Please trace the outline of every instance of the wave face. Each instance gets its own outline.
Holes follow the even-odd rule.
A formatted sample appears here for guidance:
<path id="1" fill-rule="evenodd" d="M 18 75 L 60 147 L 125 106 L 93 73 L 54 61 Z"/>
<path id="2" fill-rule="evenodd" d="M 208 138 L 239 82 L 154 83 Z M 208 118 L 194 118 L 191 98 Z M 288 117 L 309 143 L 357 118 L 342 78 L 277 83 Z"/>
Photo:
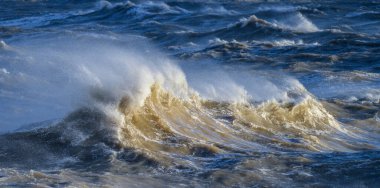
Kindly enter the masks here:
<path id="1" fill-rule="evenodd" d="M 120 1 L 0 1 L 0 186 L 11 187 L 203 187 L 379 187 L 380 170 L 380 65 L 379 58 L 380 40 L 378 19 L 380 4 L 376 2 L 291 1 L 286 3 L 250 1 Z"/>

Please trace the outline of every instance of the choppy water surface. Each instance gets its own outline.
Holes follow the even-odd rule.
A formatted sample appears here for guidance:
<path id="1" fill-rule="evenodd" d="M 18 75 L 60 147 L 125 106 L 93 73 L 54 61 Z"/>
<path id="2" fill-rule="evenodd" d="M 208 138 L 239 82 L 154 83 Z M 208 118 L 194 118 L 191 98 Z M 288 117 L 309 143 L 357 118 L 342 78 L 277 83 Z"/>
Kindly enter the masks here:
<path id="1" fill-rule="evenodd" d="M 0 187 L 245 187 L 380 187 L 380 1 L 300 1 L 278 2 L 246 1 L 50 1 L 6 1 L 0 1 L 0 127 Z"/>

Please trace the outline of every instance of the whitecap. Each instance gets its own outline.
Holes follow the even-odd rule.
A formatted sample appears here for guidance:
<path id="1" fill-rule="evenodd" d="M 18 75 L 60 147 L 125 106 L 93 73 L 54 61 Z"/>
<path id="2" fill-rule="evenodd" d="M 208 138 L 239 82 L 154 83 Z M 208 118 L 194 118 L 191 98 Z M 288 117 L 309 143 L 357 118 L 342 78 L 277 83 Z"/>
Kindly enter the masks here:
<path id="1" fill-rule="evenodd" d="M 6 75 L 11 73 L 7 70 L 8 69 L 3 68 L 0 68 L 0 75 Z"/>
<path id="2" fill-rule="evenodd" d="M 0 40 L 0 49 L 7 50 L 11 50 L 11 47 L 6 43 L 2 40 Z"/>
<path id="3" fill-rule="evenodd" d="M 282 28 L 283 28 L 299 32 L 316 32 L 321 30 L 313 23 L 300 13 L 298 13 L 296 14 L 291 16 L 283 20 L 275 21 L 274 23 Z"/>
<path id="4" fill-rule="evenodd" d="M 275 46 L 281 46 L 279 47 L 284 46 L 317 46 L 321 45 L 317 42 L 311 43 L 304 43 L 303 40 L 294 40 L 280 39 L 282 40 L 277 40 L 272 43 Z"/>
<path id="5" fill-rule="evenodd" d="M 271 23 L 265 20 L 259 18 L 254 15 L 251 15 L 251 16 L 247 18 L 243 18 L 239 20 L 238 25 L 239 23 L 241 27 L 246 27 L 249 23 L 253 23 L 258 24 L 269 26 L 276 26 Z"/>
<path id="6" fill-rule="evenodd" d="M 135 4 L 129 1 L 116 3 L 109 3 L 111 2 L 104 0 L 102 0 L 98 2 L 97 3 L 96 7 L 99 9 L 101 9 L 105 8 L 110 9 L 120 6 L 135 6 Z"/>

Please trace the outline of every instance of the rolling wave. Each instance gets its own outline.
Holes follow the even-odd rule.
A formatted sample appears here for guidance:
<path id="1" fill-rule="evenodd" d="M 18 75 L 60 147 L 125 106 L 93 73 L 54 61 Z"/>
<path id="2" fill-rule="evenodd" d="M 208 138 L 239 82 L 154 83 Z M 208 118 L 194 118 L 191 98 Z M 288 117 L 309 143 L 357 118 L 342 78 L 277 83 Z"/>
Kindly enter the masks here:
<path id="1" fill-rule="evenodd" d="M 63 70 L 75 70 L 80 72 L 68 72 L 72 75 L 80 76 L 76 82 L 85 85 L 80 87 L 71 84 L 72 89 L 84 88 L 87 104 L 75 110 L 62 120 L 54 123 L 44 123 L 31 130 L 24 129 L 14 133 L 6 134 L 0 137 L 4 143 L 0 149 L 6 153 L 14 153 L 15 147 L 20 148 L 19 152 L 30 151 L 29 158 L 34 158 L 45 150 L 52 155 L 46 155 L 48 162 L 50 156 L 54 160 L 60 156 L 82 156 L 79 160 L 87 160 L 94 151 L 102 150 L 95 159 L 114 155 L 124 155 L 127 151 L 144 157 L 143 161 L 150 163 L 149 161 L 165 166 L 175 164 L 193 168 L 194 157 L 208 157 L 231 153 L 248 154 L 252 152 L 307 151 L 355 151 L 377 147 L 364 141 L 361 135 L 346 128 L 325 109 L 324 105 L 307 92 L 302 85 L 296 86 L 292 81 L 287 92 L 278 87 L 276 92 L 283 92 L 285 97 L 256 100 L 259 95 L 245 88 L 235 81 L 231 86 L 226 82 L 219 86 L 216 82 L 206 88 L 214 88 L 211 97 L 207 97 L 207 92 L 198 89 L 200 85 L 189 84 L 183 71 L 166 60 L 159 62 L 137 56 L 138 52 L 133 55 L 120 51 L 119 47 L 110 44 L 105 48 L 106 43 L 101 38 L 98 44 L 90 37 L 90 47 L 87 42 L 81 43 L 75 42 L 75 49 L 69 39 L 54 42 L 55 49 L 47 55 L 32 58 L 48 62 L 59 57 L 68 65 L 78 67 L 77 69 L 67 68 Z M 11 165 L 18 160 L 25 160 L 2 154 L 1 159 Z M 102 53 L 96 57 L 88 56 L 101 44 Z M 228 94 L 217 91 L 218 87 L 231 87 L 233 92 Z M 39 147 L 43 142 L 48 144 L 33 152 L 28 146 Z M 262 85 L 262 89 L 269 89 L 274 91 L 273 86 Z M 266 84 L 271 82 L 256 80 Z M 81 53 L 77 55 L 78 47 Z M 102 64 L 107 61 L 107 65 Z"/>

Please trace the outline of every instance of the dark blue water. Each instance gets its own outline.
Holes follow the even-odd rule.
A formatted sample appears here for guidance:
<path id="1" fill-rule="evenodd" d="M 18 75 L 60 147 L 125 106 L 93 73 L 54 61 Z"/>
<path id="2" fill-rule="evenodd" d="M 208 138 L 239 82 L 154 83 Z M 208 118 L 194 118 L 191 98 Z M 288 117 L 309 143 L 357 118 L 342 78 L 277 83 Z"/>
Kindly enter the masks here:
<path id="1" fill-rule="evenodd" d="M 0 6 L 0 133 L 0 186 L 9 187 L 168 187 L 380 187 L 380 1 L 290 1 L 282 2 L 248 1 L 79 1 L 61 0 L 35 1 L 2 0 Z"/>

